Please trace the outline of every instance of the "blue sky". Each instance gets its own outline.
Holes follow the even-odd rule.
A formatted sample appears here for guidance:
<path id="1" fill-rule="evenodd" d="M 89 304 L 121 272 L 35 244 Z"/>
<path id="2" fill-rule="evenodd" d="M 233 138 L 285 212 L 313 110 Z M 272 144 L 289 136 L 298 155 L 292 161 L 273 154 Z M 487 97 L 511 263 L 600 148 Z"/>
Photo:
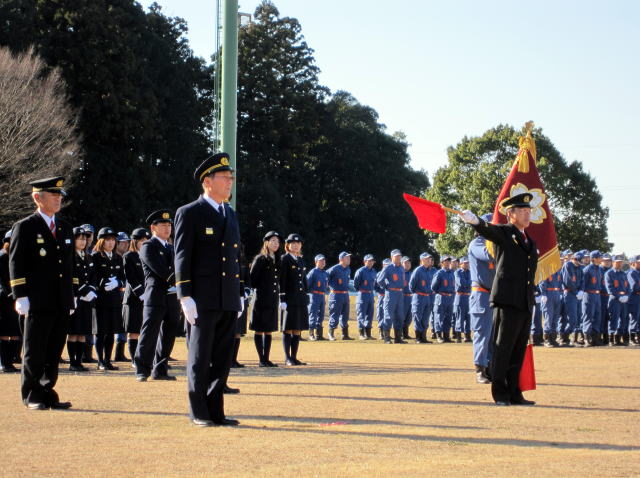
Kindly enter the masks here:
<path id="1" fill-rule="evenodd" d="M 457 144 L 464 136 L 476 136 L 499 124 L 522 125 L 531 118 L 547 135 L 568 161 L 578 160 L 596 180 L 606 206 L 610 207 L 609 240 L 614 243 L 614 251 L 640 255 L 640 181 L 640 160 L 636 157 L 640 147 L 640 66 L 638 50 L 640 46 L 640 2 L 615 0 L 606 2 L 564 0 L 528 2 L 497 0 L 416 1 L 372 2 L 360 0 L 274 0 L 282 16 L 296 17 L 320 67 L 320 82 L 333 90 L 347 90 L 363 103 L 375 108 L 390 132 L 401 130 L 408 136 L 413 167 L 433 173 L 447 162 L 446 147 Z M 208 58 L 214 51 L 215 0 L 159 0 L 166 15 L 183 17 L 190 25 L 189 40 L 196 54 Z M 241 12 L 253 13 L 260 0 L 239 0 Z"/>

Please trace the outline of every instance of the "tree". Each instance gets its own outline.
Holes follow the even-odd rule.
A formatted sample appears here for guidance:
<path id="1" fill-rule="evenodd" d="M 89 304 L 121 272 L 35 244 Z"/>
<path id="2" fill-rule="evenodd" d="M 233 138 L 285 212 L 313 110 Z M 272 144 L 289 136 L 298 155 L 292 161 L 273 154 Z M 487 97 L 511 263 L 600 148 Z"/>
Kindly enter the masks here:
<path id="1" fill-rule="evenodd" d="M 15 56 L 6 48 L 0 48 L 0 181 L 4 191 L 0 198 L 0 227 L 7 230 L 15 220 L 25 215 L 34 208 L 32 201 L 25 199 L 29 193 L 28 183 L 35 179 L 52 176 L 72 176 L 78 169 L 81 161 L 80 138 L 77 131 L 77 114 L 67 103 L 65 85 L 58 70 L 47 71 L 44 62 L 30 50 Z"/>
<path id="2" fill-rule="evenodd" d="M 439 169 L 434 178 L 433 187 L 425 193 L 427 198 L 450 207 L 472 210 L 480 214 L 493 212 L 495 201 L 512 165 L 518 150 L 518 140 L 522 133 L 510 126 L 500 125 L 485 132 L 481 137 L 471 138 L 464 137 L 457 146 L 448 148 L 448 165 Z M 593 178 L 584 171 L 580 162 L 567 163 L 555 146 L 538 128 L 533 132 L 537 150 L 539 172 L 547 193 L 560 248 L 609 250 L 611 245 L 607 240 L 607 228 L 608 208 L 602 206 L 602 197 Z M 460 221 L 449 220 L 446 233 L 436 238 L 436 248 L 442 253 L 463 254 L 473 235 L 471 228 L 465 227 Z"/>
<path id="3" fill-rule="evenodd" d="M 68 86 L 71 103 L 81 111 L 79 125 L 82 134 L 85 156 L 78 179 L 69 193 L 73 203 L 66 213 L 76 221 L 109 226 L 122 230 L 140 226 L 148 213 L 161 207 L 174 208 L 193 198 L 198 188 L 192 178 L 193 169 L 210 153 L 210 130 L 212 106 L 212 71 L 201 59 L 194 57 L 184 36 L 188 28 L 182 19 L 165 17 L 156 4 L 146 14 L 138 3 L 127 0 L 21 0 L 0 4 L 0 12 L 7 13 L 8 22 L 0 27 L 0 44 L 8 44 L 15 52 L 32 43 L 51 68 L 59 68 Z"/>
<path id="4" fill-rule="evenodd" d="M 241 231 L 249 256 L 258 250 L 264 232 L 274 229 L 284 233 L 297 232 L 304 236 L 306 253 L 322 252 L 333 258 L 344 248 L 360 254 L 371 252 L 379 256 L 387 255 L 391 247 L 404 247 L 407 253 L 425 249 L 427 242 L 402 199 L 402 192 L 419 192 L 429 185 L 426 173 L 411 170 L 405 137 L 389 135 L 372 108 L 361 105 L 347 92 L 339 92 L 331 97 L 328 89 L 319 84 L 313 52 L 304 41 L 298 20 L 281 16 L 272 2 L 264 0 L 255 11 L 255 23 L 241 30 L 239 43 L 238 152 L 239 184 L 238 208 L 241 219 Z"/>

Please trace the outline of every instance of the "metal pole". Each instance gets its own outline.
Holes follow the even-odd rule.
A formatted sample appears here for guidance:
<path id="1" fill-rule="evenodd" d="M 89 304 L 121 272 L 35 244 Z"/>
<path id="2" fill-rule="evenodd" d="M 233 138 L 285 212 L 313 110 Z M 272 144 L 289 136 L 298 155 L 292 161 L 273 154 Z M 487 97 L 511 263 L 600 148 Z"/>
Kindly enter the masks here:
<path id="1" fill-rule="evenodd" d="M 222 98 L 221 105 L 221 150 L 229 154 L 231 166 L 237 174 L 236 149 L 237 137 L 237 85 L 238 53 L 238 0 L 224 0 L 222 15 L 223 19 L 222 34 L 222 71 L 221 94 Z M 236 185 L 234 181 L 231 204 L 235 209 L 236 203 Z"/>

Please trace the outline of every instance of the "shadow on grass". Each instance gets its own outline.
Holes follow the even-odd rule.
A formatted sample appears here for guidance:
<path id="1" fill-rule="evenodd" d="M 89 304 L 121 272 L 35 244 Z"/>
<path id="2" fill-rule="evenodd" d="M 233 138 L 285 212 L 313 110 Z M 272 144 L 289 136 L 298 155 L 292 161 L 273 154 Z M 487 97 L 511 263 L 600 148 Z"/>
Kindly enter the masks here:
<path id="1" fill-rule="evenodd" d="M 635 386 L 613 385 L 604 385 L 582 384 L 574 384 L 552 383 L 538 383 L 539 386 L 546 387 L 548 386 L 553 387 L 564 387 L 587 388 L 592 388 L 613 389 L 636 390 L 640 390 L 640 386 Z"/>
<path id="2" fill-rule="evenodd" d="M 459 445 L 496 445 L 526 447 L 538 447 L 566 449 L 606 450 L 613 451 L 640 451 L 640 446 L 626 445 L 618 445 L 603 443 L 557 442 L 527 439 L 488 438 L 475 437 L 426 435 L 394 433 L 375 433 L 352 431 L 342 431 L 324 428 L 319 430 L 284 427 L 270 427 L 266 430 L 270 430 L 298 433 L 311 433 L 315 434 L 357 437 L 368 437 L 398 439 L 416 441 L 449 443 Z M 241 428 L 248 429 L 265 430 L 264 427 L 241 424 Z"/>
<path id="3" fill-rule="evenodd" d="M 257 396 L 274 397 L 278 396 L 291 398 L 293 396 L 301 398 L 315 398 L 320 399 L 343 400 L 368 401 L 377 402 L 430 404 L 437 405 L 459 405 L 489 407 L 496 407 L 492 402 L 471 401 L 463 400 L 446 400 L 424 399 L 405 398 L 393 397 L 359 397 L 330 395 L 288 394 L 284 395 L 269 393 L 244 393 L 245 396 Z M 567 410 L 592 411 L 635 413 L 640 413 L 640 410 L 636 409 L 603 408 L 593 407 L 582 407 L 558 405 L 554 405 L 536 404 L 535 409 L 543 408 Z M 517 407 L 521 409 L 527 407 Z"/>
<path id="4" fill-rule="evenodd" d="M 453 387 L 446 387 L 419 385 L 389 384 L 370 384 L 348 383 L 331 383 L 319 382 L 287 381 L 277 381 L 273 380 L 265 381 L 255 381 L 257 380 L 246 381 L 240 380 L 242 377 L 234 375 L 230 377 L 230 381 L 235 385 L 241 384 L 252 385 L 256 384 L 275 385 L 283 385 L 290 386 L 301 385 L 305 386 L 338 387 L 369 388 L 385 388 L 398 389 L 402 388 L 409 389 L 429 389 L 438 390 L 461 391 L 468 391 L 473 388 Z"/>

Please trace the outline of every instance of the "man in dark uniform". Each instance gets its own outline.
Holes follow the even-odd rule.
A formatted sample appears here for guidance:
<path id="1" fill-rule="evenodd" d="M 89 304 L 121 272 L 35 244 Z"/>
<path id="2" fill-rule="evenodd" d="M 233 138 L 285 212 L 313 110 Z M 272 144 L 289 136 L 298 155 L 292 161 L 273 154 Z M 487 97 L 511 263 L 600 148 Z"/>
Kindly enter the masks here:
<path id="1" fill-rule="evenodd" d="M 240 233 L 235 211 L 225 202 L 230 196 L 234 178 L 227 153 L 218 153 L 204 161 L 195 171 L 194 178 L 202 184 L 203 194 L 195 201 L 180 208 L 177 212 L 175 222 L 175 263 L 177 292 L 187 321 L 190 325 L 188 336 L 188 355 L 187 368 L 190 415 L 193 424 L 199 426 L 235 426 L 240 422 L 224 417 L 223 390 L 231 367 L 233 342 L 237 316 L 241 312 L 239 262 Z"/>
<path id="2" fill-rule="evenodd" d="M 533 196 L 529 193 L 522 193 L 506 199 L 500 205 L 506 209 L 508 224 L 495 225 L 487 223 L 469 211 L 462 212 L 462 218 L 466 223 L 471 224 L 480 235 L 493 242 L 496 261 L 496 273 L 491 290 L 490 301 L 494 311 L 492 374 L 492 395 L 496 405 L 531 405 L 535 403 L 524 398 L 519 387 L 519 378 L 530 330 L 534 303 L 535 276 L 538 258 L 537 248 L 534 242 L 525 231 L 530 222 L 531 211 L 530 202 Z"/>
<path id="3" fill-rule="evenodd" d="M 150 374 L 154 380 L 175 380 L 175 377 L 168 374 L 168 360 L 174 344 L 179 316 L 179 307 L 176 295 L 173 246 L 167 242 L 171 235 L 172 221 L 170 211 L 160 210 L 150 214 L 146 221 L 150 226 L 152 238 L 141 245 L 139 254 L 144 274 L 144 297 L 143 320 L 134 361 L 136 366 L 136 378 L 138 382 L 146 381 Z"/>
<path id="4" fill-rule="evenodd" d="M 58 365 L 65 343 L 70 313 L 75 307 L 73 291 L 73 268 L 74 238 L 71 225 L 56 216 L 61 207 L 64 177 L 53 177 L 32 182 L 32 197 L 37 206 L 37 212 L 14 224 L 10 248 L 9 266 L 10 270 L 10 282 L 16 302 L 15 307 L 18 314 L 25 316 L 24 327 L 24 350 L 21 391 L 24 404 L 31 410 L 66 409 L 71 407 L 71 402 L 61 402 L 54 388 L 58 377 Z"/>

